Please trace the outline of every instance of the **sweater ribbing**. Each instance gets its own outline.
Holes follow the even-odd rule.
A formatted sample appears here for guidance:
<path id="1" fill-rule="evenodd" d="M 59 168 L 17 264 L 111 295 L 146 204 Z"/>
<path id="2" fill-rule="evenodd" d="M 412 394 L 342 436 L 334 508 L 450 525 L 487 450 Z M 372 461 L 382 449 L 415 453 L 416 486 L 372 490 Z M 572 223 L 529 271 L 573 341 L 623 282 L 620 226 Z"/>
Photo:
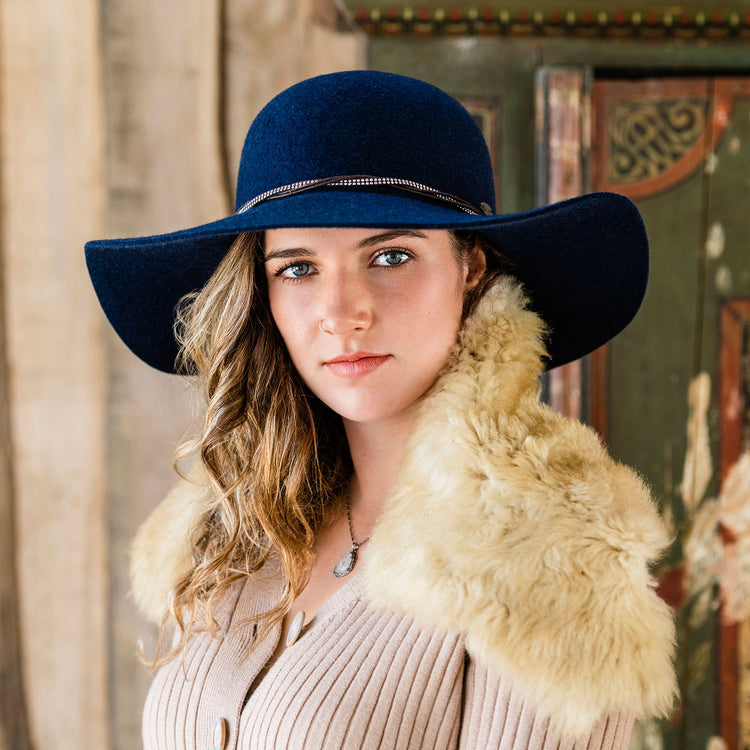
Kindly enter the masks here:
<path id="1" fill-rule="evenodd" d="M 360 579 L 355 575 L 318 613 L 299 641 L 283 652 L 264 675 L 260 676 L 279 639 L 279 626 L 262 641 L 254 644 L 252 626 L 230 628 L 268 607 L 280 591 L 281 581 L 266 577 L 234 586 L 217 613 L 224 632 L 214 639 L 207 633 L 195 633 L 182 654 L 162 668 L 153 682 L 144 711 L 144 750 L 188 750 L 210 748 L 212 726 L 217 717 L 227 721 L 228 747 L 243 750 L 297 749 L 426 750 L 492 748 L 507 750 L 626 750 L 633 718 L 625 716 L 605 717 L 590 735 L 574 743 L 563 741 L 501 674 L 466 658 L 462 635 L 426 629 L 404 615 L 377 610 L 363 598 Z"/>

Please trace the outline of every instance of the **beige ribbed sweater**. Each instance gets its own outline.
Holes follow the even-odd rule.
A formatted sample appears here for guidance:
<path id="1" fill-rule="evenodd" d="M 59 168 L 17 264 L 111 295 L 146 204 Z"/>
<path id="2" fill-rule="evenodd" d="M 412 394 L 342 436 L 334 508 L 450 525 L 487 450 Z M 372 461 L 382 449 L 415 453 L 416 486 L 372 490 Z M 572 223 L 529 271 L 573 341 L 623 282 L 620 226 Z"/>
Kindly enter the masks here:
<path id="1" fill-rule="evenodd" d="M 193 638 L 184 653 L 158 671 L 146 703 L 143 728 L 145 750 L 211 749 L 216 721 L 224 720 L 227 733 L 225 747 L 246 750 L 286 749 L 410 749 L 487 748 L 546 750 L 558 748 L 627 750 L 633 718 L 619 715 L 603 718 L 591 735 L 567 744 L 549 730 L 548 721 L 537 719 L 534 709 L 502 676 L 467 658 L 462 637 L 420 628 L 408 617 L 377 610 L 364 600 L 361 577 L 356 574 L 327 602 L 294 645 L 286 650 L 262 677 L 258 677 L 278 642 L 280 627 L 253 648 L 253 625 L 237 628 L 216 639 L 204 633 Z M 221 626 L 243 621 L 274 602 L 282 589 L 279 575 L 235 586 L 218 613 Z"/>

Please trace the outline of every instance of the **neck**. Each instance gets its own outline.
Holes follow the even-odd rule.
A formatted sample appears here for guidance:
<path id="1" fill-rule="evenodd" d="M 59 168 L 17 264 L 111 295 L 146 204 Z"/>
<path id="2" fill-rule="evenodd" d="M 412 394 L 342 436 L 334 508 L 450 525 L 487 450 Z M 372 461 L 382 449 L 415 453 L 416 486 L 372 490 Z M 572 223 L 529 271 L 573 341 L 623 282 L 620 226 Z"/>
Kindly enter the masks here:
<path id="1" fill-rule="evenodd" d="M 355 533 L 362 536 L 369 534 L 384 506 L 386 500 L 393 488 L 414 423 L 416 412 L 414 408 L 391 419 L 373 423 L 344 422 L 353 465 L 353 472 L 350 489 L 350 497 Z"/>

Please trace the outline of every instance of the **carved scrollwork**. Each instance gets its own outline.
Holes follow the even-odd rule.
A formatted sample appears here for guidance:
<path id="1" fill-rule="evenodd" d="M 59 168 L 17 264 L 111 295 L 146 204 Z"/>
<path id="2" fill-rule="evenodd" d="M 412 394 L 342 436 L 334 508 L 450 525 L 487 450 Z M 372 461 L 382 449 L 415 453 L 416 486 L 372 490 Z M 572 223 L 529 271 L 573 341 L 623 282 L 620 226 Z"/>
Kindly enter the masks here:
<path id="1" fill-rule="evenodd" d="M 609 153 L 607 163 L 608 179 L 611 184 L 627 184 L 657 178 L 668 170 L 689 152 L 703 136 L 707 117 L 707 101 L 703 98 L 676 98 L 665 100 L 635 100 L 621 99 L 612 101 L 608 119 Z"/>

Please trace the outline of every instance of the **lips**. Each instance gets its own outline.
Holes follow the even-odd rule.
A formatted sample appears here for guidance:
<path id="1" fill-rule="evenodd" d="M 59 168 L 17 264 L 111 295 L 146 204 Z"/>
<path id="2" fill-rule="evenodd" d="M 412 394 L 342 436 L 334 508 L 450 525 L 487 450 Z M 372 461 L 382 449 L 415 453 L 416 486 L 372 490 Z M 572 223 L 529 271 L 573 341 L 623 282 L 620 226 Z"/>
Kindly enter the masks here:
<path id="1" fill-rule="evenodd" d="M 364 352 L 357 352 L 349 354 L 341 355 L 324 362 L 324 367 L 329 371 L 341 377 L 356 377 L 365 375 L 370 373 L 377 369 L 389 359 L 391 355 L 386 355 Z"/>

